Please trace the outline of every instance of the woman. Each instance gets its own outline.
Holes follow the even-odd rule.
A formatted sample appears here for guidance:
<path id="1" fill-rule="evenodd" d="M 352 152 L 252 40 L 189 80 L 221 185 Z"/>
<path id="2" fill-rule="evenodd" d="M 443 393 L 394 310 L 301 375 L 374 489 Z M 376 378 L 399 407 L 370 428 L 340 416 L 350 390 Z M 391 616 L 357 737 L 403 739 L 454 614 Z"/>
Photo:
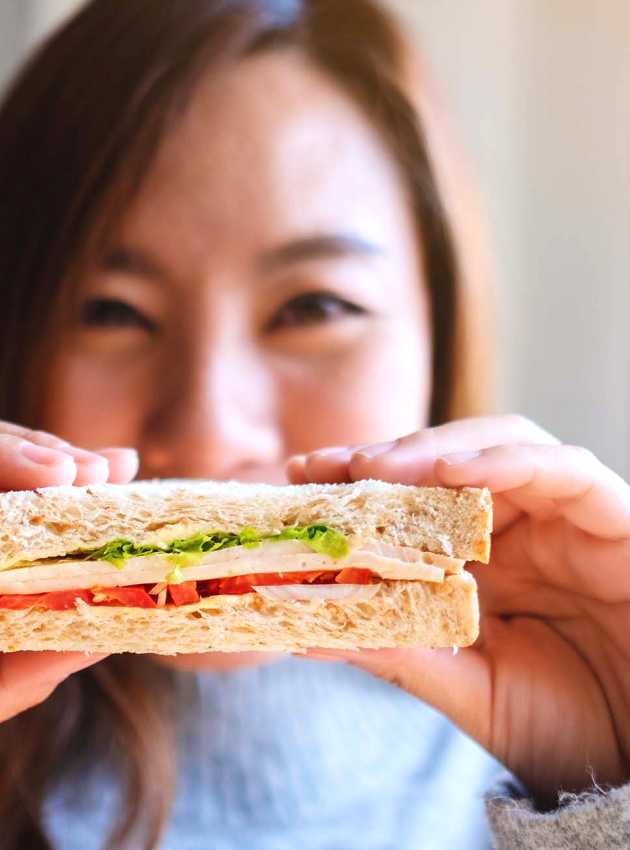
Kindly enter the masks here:
<path id="1" fill-rule="evenodd" d="M 627 626 L 630 584 L 624 562 L 630 523 L 629 487 L 584 451 L 562 445 L 520 417 L 451 420 L 477 412 L 483 338 L 475 337 L 474 280 L 456 250 L 418 116 L 405 88 L 409 68 L 394 26 L 369 0 L 196 0 L 94 0 L 42 49 L 12 87 L 0 116 L 0 241 L 2 372 L 0 479 L 4 488 L 130 480 L 137 468 L 136 449 L 142 475 L 283 480 L 286 457 L 293 481 L 345 480 L 368 476 L 403 482 L 488 485 L 495 493 L 497 520 L 492 567 L 478 571 L 484 616 L 481 641 L 460 655 L 421 651 L 314 654 L 311 661 L 221 655 L 162 660 L 31 654 L 2 657 L 0 801 L 4 848 L 97 847 L 110 835 L 110 846 L 157 847 L 165 824 L 163 847 L 482 847 L 488 840 L 475 801 L 496 770 L 494 762 L 415 696 L 440 710 L 512 772 L 540 808 L 554 808 L 558 789 L 585 790 L 594 780 L 617 786 L 629 779 Z M 527 803 L 510 815 L 507 795 L 489 807 L 499 847 L 527 846 Z M 625 788 L 602 797 L 593 816 L 583 806 L 578 817 L 621 834 Z M 573 826 L 563 812 L 545 823 L 547 846 Z M 176 735 L 179 775 L 173 812 L 169 815 L 172 735 Z"/>

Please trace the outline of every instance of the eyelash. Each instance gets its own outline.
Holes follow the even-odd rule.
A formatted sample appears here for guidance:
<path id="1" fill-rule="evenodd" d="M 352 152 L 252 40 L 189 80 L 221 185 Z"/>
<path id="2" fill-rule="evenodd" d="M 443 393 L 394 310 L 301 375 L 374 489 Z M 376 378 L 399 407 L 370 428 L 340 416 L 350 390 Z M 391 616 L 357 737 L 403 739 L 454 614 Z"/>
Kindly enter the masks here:
<path id="1" fill-rule="evenodd" d="M 312 292 L 297 296 L 283 305 L 266 325 L 266 332 L 274 332 L 285 328 L 314 326 L 331 322 L 346 316 L 364 315 L 367 311 L 357 304 L 326 292 Z M 95 328 L 124 328 L 135 327 L 153 333 L 156 329 L 155 323 L 130 304 L 122 300 L 113 298 L 95 298 L 82 305 L 80 316 L 83 325 Z"/>
<path id="2" fill-rule="evenodd" d="M 327 292 L 312 292 L 300 295 L 290 300 L 279 309 L 266 326 L 267 331 L 272 332 L 288 327 L 305 327 L 328 323 L 346 316 L 364 315 L 367 311 L 362 307 L 354 303 Z"/>
<path id="3" fill-rule="evenodd" d="M 113 298 L 98 298 L 88 301 L 82 306 L 80 316 L 82 324 L 90 327 L 107 328 L 120 328 L 137 327 L 152 333 L 156 330 L 156 325 L 140 311 L 125 301 Z"/>

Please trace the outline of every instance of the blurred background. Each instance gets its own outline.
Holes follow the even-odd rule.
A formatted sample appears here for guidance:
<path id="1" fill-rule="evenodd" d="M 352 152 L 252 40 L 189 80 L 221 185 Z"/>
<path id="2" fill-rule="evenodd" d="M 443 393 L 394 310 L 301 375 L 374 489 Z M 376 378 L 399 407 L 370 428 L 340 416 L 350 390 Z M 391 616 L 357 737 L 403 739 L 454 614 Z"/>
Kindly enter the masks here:
<path id="1" fill-rule="evenodd" d="M 622 0 L 386 0 L 410 22 L 428 59 L 476 176 L 487 223 L 500 302 L 501 332 L 501 408 L 525 413 L 567 441 L 586 445 L 628 478 L 630 473 L 630 130 L 630 1 Z M 80 5 L 81 0 L 0 0 L 0 87 L 29 47 L 62 17 Z"/>

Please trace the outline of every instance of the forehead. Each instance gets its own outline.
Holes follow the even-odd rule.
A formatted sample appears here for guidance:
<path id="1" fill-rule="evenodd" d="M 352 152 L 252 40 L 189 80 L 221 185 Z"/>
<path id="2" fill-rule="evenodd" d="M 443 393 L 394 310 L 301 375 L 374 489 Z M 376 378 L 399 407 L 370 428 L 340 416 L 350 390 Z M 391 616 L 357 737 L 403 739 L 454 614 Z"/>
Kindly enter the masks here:
<path id="1" fill-rule="evenodd" d="M 341 225 L 362 228 L 365 236 L 380 239 L 392 238 L 409 228 L 405 191 L 394 160 L 360 107 L 330 78 L 295 50 L 287 48 L 251 57 L 220 73 L 209 72 L 199 83 L 190 102 L 164 140 L 131 213 L 135 230 L 169 229 L 177 221 L 220 236 L 225 248 L 235 238 L 242 244 L 256 230 L 256 237 L 271 240 L 284 237 L 288 228 L 295 234 Z"/>

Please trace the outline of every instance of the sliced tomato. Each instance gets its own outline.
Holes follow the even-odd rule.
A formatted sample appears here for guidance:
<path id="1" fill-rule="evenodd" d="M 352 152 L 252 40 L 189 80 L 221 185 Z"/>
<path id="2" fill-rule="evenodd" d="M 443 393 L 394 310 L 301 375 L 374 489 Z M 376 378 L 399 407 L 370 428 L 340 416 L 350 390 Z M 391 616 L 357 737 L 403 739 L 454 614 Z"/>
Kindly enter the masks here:
<path id="1" fill-rule="evenodd" d="M 312 573 L 306 574 L 313 577 L 306 580 L 308 583 L 323 584 L 331 584 L 335 582 L 335 578 L 338 573 L 335 571 L 325 571 L 318 573 Z M 298 583 L 304 583 L 302 582 L 295 582 Z"/>
<path id="2" fill-rule="evenodd" d="M 252 582 L 257 580 L 259 576 L 250 574 L 248 575 L 236 576 L 224 579 L 216 579 L 207 581 L 205 590 L 208 595 L 233 594 L 242 594 L 252 592 Z"/>
<path id="3" fill-rule="evenodd" d="M 313 571 L 305 572 L 296 571 L 292 572 L 251 574 L 247 576 L 243 576 L 251 586 L 277 585 L 290 584 L 312 583 L 327 575 L 322 571 Z M 330 572 L 329 575 L 333 577 L 330 581 L 334 579 L 335 572 Z"/>
<path id="4" fill-rule="evenodd" d="M 0 595 L 0 608 L 5 609 L 19 610 L 34 607 L 47 607 L 45 600 L 47 594 L 31 594 L 33 595 L 14 594 Z"/>
<path id="5" fill-rule="evenodd" d="M 372 570 L 360 568 L 343 568 L 337 575 L 334 581 L 338 583 L 361 584 L 368 584 L 373 582 L 373 575 L 371 571 Z"/>
<path id="6" fill-rule="evenodd" d="M 221 579 L 208 580 L 200 584 L 200 591 L 203 596 L 224 594 L 228 595 L 250 593 L 255 586 L 289 585 L 310 583 L 321 584 L 332 584 L 336 581 L 343 583 L 371 583 L 373 576 L 371 571 L 367 569 L 347 568 L 340 571 L 312 571 L 302 572 L 298 571 L 277 573 L 255 573 Z"/>
<path id="7" fill-rule="evenodd" d="M 182 605 L 196 603 L 200 598 L 197 588 L 197 581 L 187 581 L 177 584 L 169 584 L 168 589 L 172 602 L 177 606 Z"/>
<path id="8" fill-rule="evenodd" d="M 76 599 L 78 598 L 87 604 L 91 604 L 92 596 L 90 592 L 86 590 L 77 590 L 73 591 L 56 591 L 43 594 L 46 607 L 50 610 L 58 611 L 63 610 L 70 610 L 75 608 Z"/>
<path id="9" fill-rule="evenodd" d="M 211 594 L 242 594 L 252 592 L 252 587 L 257 586 L 288 584 L 292 584 L 296 583 L 295 573 L 254 573 L 215 580 L 208 582 L 208 592 Z"/>
<path id="10" fill-rule="evenodd" d="M 22 595 L 0 595 L 0 608 L 16 610 L 38 607 L 56 611 L 73 609 L 77 598 L 91 605 L 91 593 L 86 590 L 77 590 L 73 591 L 58 591 L 40 594 Z"/>
<path id="11" fill-rule="evenodd" d="M 103 588 L 93 591 L 98 594 L 98 602 L 92 602 L 96 605 L 116 605 L 129 607 L 153 608 L 157 607 L 155 601 L 147 592 L 144 586 L 136 586 Z"/>

